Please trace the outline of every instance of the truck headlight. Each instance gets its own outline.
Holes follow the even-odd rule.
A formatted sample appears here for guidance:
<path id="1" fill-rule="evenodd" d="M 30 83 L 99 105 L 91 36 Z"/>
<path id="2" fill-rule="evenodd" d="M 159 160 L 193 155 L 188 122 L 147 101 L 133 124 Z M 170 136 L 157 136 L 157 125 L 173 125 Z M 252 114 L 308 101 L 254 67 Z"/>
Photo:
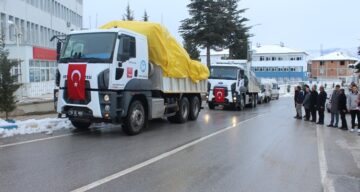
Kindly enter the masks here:
<path id="1" fill-rule="evenodd" d="M 59 91 L 55 92 L 55 97 L 58 98 L 59 96 L 59 92 L 57 92 Z"/>
<path id="2" fill-rule="evenodd" d="M 104 99 L 105 102 L 109 102 L 110 100 L 110 99 L 109 95 L 105 95 L 104 98 Z"/>

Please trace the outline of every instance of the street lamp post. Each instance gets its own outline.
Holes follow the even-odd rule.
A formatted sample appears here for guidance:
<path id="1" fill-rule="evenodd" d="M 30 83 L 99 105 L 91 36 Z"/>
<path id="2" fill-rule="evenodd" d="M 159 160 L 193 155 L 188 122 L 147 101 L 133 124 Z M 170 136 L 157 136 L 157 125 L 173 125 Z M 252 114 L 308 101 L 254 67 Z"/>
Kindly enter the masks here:
<path id="1" fill-rule="evenodd" d="M 15 30 L 16 42 L 17 57 L 17 61 L 18 73 L 17 75 L 19 75 L 18 81 L 20 82 L 24 82 L 22 80 L 22 71 L 21 60 L 19 55 L 20 51 L 20 44 L 21 32 L 19 28 L 13 21 L 9 20 L 8 23 L 11 27 L 11 25 L 14 26 Z M 20 88 L 20 96 L 22 99 L 23 95 L 23 88 Z"/>

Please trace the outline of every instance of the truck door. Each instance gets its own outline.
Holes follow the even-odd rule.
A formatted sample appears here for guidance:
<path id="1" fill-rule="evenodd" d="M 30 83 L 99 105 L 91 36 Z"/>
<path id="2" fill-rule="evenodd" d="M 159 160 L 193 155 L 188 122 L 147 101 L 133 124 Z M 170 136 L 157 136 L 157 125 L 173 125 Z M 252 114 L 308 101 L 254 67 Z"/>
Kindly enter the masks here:
<path id="1" fill-rule="evenodd" d="M 238 81 L 237 86 L 238 84 L 238 90 L 240 90 L 240 92 L 246 92 L 247 90 L 247 86 L 248 82 L 247 78 L 245 74 L 245 71 L 243 69 L 239 69 L 238 74 Z"/>
<path id="2" fill-rule="evenodd" d="M 117 48 L 115 51 L 115 58 L 116 62 L 111 66 L 110 84 L 110 88 L 119 90 L 124 89 L 128 81 L 136 77 L 137 77 L 138 69 L 136 53 L 136 38 L 132 36 L 126 34 L 122 34 L 118 36 L 118 41 Z"/>

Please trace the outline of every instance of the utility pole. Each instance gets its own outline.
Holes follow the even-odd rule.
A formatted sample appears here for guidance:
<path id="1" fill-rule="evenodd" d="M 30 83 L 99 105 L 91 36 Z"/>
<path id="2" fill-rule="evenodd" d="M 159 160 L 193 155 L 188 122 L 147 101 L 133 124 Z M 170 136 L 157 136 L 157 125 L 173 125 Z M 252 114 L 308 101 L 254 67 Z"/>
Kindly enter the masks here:
<path id="1" fill-rule="evenodd" d="M 21 35 L 22 35 L 20 30 L 19 29 L 19 28 L 13 21 L 9 20 L 8 23 L 11 27 L 11 25 L 14 26 L 15 30 L 16 44 L 17 58 L 17 72 L 19 77 L 17 77 L 19 83 L 23 83 L 24 82 L 22 78 L 22 69 L 23 69 L 21 65 L 22 65 L 22 63 L 19 55 L 21 51 L 20 50 L 20 41 Z M 20 96 L 22 99 L 24 95 L 23 92 L 23 87 L 24 89 L 23 85 L 20 89 Z"/>

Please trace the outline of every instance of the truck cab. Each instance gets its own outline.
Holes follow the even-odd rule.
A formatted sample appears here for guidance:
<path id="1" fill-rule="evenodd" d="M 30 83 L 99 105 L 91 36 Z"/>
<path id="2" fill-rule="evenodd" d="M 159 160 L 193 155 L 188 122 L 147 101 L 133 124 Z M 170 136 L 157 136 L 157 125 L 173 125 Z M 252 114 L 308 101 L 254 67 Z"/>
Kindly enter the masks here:
<path id="1" fill-rule="evenodd" d="M 207 98 L 209 108 L 212 109 L 219 105 L 232 107 L 233 109 L 243 110 L 246 105 L 251 105 L 252 107 L 256 107 L 257 101 L 257 97 L 259 90 L 252 92 L 251 87 L 253 86 L 254 82 L 252 77 L 249 78 L 250 73 L 245 69 L 243 65 L 231 64 L 215 64 L 210 67 L 210 76 L 208 82 L 208 100 Z"/>

